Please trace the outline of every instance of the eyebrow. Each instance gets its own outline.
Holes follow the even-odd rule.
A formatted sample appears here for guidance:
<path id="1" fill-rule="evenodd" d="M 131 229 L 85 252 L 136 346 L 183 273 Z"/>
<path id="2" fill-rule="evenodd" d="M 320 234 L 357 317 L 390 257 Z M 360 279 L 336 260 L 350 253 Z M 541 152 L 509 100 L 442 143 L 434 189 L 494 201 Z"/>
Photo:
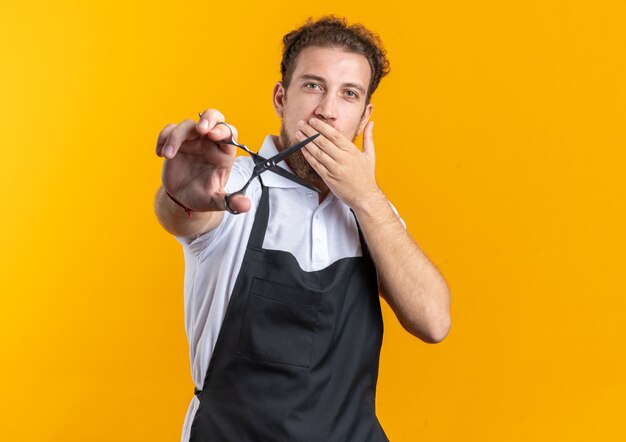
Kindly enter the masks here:
<path id="1" fill-rule="evenodd" d="M 305 80 L 314 80 L 324 84 L 326 84 L 326 80 L 322 77 L 310 74 L 304 74 L 300 76 L 300 79 Z M 366 92 L 365 90 L 360 84 L 356 83 L 345 83 L 341 86 L 347 87 L 351 87 L 354 88 L 358 90 L 363 94 L 367 93 Z"/>

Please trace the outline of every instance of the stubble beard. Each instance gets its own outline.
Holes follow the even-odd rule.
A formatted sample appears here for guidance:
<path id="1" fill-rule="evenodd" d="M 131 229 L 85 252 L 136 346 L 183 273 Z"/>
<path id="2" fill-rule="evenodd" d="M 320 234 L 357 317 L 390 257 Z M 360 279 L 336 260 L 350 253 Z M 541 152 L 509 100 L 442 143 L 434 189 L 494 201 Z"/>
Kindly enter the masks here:
<path id="1" fill-rule="evenodd" d="M 296 175 L 308 181 L 321 181 L 321 177 L 319 175 L 312 167 L 305 158 L 301 150 L 298 150 L 285 159 L 285 160 L 288 165 Z M 295 144 L 299 141 L 291 139 L 286 133 L 284 125 L 281 125 L 280 134 L 280 141 L 283 149 L 284 149 Z"/>

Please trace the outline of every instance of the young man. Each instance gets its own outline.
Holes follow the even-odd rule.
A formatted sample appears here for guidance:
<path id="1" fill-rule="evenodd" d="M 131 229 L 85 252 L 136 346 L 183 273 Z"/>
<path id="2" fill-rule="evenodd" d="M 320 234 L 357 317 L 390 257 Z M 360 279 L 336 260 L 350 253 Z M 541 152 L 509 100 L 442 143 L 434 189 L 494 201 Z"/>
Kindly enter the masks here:
<path id="1" fill-rule="evenodd" d="M 185 420 L 182 440 L 256 441 L 261 440 L 308 441 L 387 441 L 375 414 L 375 392 L 382 335 L 379 289 L 406 330 L 428 343 L 441 342 L 450 328 L 448 287 L 439 273 L 410 237 L 375 180 L 375 167 L 371 96 L 389 67 L 378 37 L 360 25 L 348 26 L 345 21 L 332 16 L 308 23 L 284 37 L 282 80 L 274 86 L 273 106 L 282 123 L 280 137 L 268 136 L 258 153 L 265 159 L 318 132 L 319 136 L 280 165 L 319 188 L 319 194 L 270 170 L 251 182 L 245 195 L 236 195 L 225 205 L 225 194 L 239 190 L 250 178 L 255 162 L 249 157 L 235 158 L 235 146 L 218 143 L 231 138 L 224 115 L 214 109 L 205 110 L 198 123 L 190 120 L 163 128 L 157 142 L 157 154 L 164 157 L 163 186 L 157 194 L 156 211 L 161 224 L 183 244 L 186 263 L 185 286 L 185 325 L 190 345 L 192 370 L 196 391 Z M 364 130 L 362 152 L 352 141 Z"/>

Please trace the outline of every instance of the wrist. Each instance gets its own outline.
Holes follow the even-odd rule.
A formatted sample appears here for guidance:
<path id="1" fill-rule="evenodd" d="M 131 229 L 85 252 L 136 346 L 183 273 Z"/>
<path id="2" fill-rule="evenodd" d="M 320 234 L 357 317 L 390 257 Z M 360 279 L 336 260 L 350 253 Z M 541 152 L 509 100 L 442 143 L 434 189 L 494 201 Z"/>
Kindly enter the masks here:
<path id="1" fill-rule="evenodd" d="M 372 216 L 382 211 L 384 207 L 388 205 L 388 201 L 386 196 L 377 185 L 374 189 L 367 193 L 367 195 L 358 199 L 351 207 L 357 216 L 357 217 Z"/>
<path id="2" fill-rule="evenodd" d="M 174 203 L 182 209 L 183 209 L 186 214 L 187 217 L 190 218 L 192 217 L 192 212 L 194 212 L 179 201 L 163 188 L 163 191 L 168 198 Z"/>

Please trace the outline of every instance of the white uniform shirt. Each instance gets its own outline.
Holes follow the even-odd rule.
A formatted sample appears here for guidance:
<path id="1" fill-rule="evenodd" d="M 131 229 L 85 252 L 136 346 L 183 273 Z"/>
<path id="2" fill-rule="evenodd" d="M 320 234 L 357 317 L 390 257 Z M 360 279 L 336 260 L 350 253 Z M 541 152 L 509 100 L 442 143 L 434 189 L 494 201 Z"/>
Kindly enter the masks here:
<path id="1" fill-rule="evenodd" d="M 258 180 L 254 180 L 245 192 L 252 202 L 251 210 L 244 214 L 235 215 L 225 212 L 223 222 L 214 230 L 194 238 L 177 238 L 183 245 L 185 261 L 184 294 L 185 328 L 189 344 L 193 382 L 198 389 L 202 389 L 209 363 L 243 259 L 261 194 L 261 188 Z M 282 250 L 293 254 L 303 271 L 317 271 L 342 258 L 362 255 L 356 222 L 349 208 L 331 193 L 320 204 L 318 194 L 296 183 L 268 171 L 261 175 L 264 185 L 270 189 L 270 213 L 263 245 L 263 249 Z M 236 157 L 226 188 L 227 193 L 239 190 L 250 177 L 254 164 L 250 156 Z M 188 442 L 192 422 L 200 401 L 194 396 L 186 414 L 181 441 Z M 262 157 L 269 158 L 278 153 L 272 137 L 267 135 L 259 153 Z M 283 161 L 280 166 L 290 170 Z"/>

